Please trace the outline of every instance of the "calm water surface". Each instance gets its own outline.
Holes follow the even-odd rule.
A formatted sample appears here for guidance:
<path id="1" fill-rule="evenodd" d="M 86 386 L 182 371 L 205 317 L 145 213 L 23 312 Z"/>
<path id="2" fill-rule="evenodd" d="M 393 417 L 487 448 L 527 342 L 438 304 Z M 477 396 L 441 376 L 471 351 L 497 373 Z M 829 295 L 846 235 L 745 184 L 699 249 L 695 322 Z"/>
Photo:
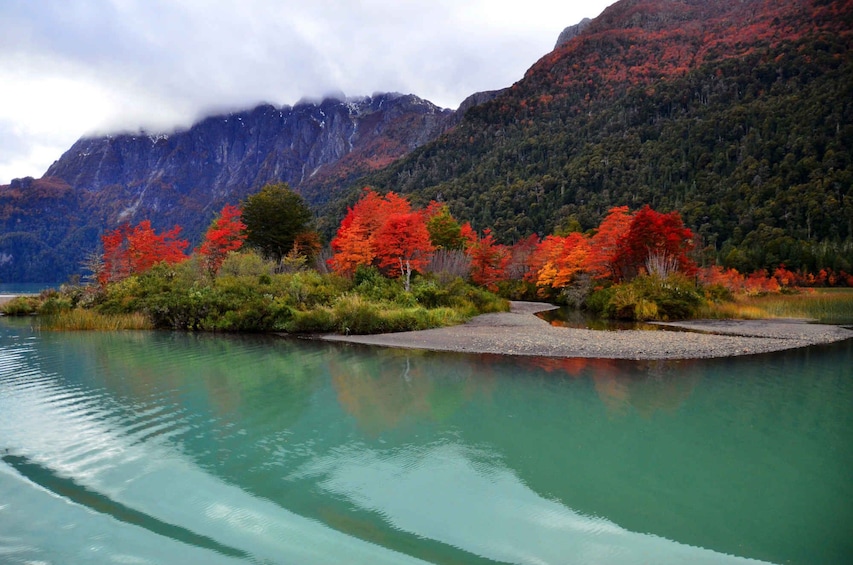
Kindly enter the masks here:
<path id="1" fill-rule="evenodd" d="M 33 333 L 28 322 L 0 319 L 0 563 L 424 563 L 626 564 L 635 563 L 851 563 L 853 542 L 853 342 L 777 354 L 716 361 L 641 362 L 524 359 L 377 349 L 288 339 L 155 333 Z"/>

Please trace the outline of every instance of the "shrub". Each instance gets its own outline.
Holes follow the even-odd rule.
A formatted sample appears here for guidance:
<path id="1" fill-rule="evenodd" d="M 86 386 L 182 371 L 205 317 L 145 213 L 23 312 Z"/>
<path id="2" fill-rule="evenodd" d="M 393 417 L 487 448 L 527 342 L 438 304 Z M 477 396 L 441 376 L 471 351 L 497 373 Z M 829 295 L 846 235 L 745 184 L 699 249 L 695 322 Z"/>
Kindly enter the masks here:
<path id="1" fill-rule="evenodd" d="M 34 314 L 37 312 L 40 304 L 40 299 L 35 296 L 18 296 L 11 299 L 0 308 L 0 309 L 5 315 L 12 316 L 24 316 Z"/>
<path id="2" fill-rule="evenodd" d="M 285 324 L 283 328 L 286 332 L 297 333 L 331 332 L 336 330 L 336 321 L 335 316 L 331 308 L 325 307 L 316 307 L 307 311 L 292 310 L 290 318 Z"/>
<path id="3" fill-rule="evenodd" d="M 71 298 L 63 296 L 58 293 L 53 293 L 41 302 L 38 308 L 38 315 L 55 315 L 61 312 L 69 311 L 73 308 L 73 304 Z"/>
<path id="4" fill-rule="evenodd" d="M 684 276 L 678 273 L 674 273 L 664 279 L 655 275 L 644 275 L 636 277 L 632 281 L 593 293 L 587 301 L 589 307 L 609 318 L 629 320 L 674 320 L 694 317 L 703 301 L 694 284 Z"/>
<path id="5" fill-rule="evenodd" d="M 436 308 L 440 306 L 449 306 L 451 303 L 451 294 L 448 289 L 440 286 L 435 280 L 419 278 L 412 287 L 411 291 L 417 303 L 427 308 Z"/>

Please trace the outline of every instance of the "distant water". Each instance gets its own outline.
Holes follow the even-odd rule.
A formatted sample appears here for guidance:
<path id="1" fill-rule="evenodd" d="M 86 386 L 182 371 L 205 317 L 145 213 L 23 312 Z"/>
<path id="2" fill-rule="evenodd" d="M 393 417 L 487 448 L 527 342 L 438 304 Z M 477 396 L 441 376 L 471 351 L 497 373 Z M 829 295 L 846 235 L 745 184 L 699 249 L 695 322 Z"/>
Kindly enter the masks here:
<path id="1" fill-rule="evenodd" d="M 0 283 L 0 296 L 12 294 L 37 294 L 46 289 L 51 288 L 58 288 L 60 283 Z"/>
<path id="2" fill-rule="evenodd" d="M 850 563 L 853 548 L 853 342 L 768 355 L 718 360 L 663 362 L 527 359 L 382 349 L 279 338 L 158 333 L 35 333 L 27 320 L 0 320 L 0 563 L 517 563 L 521 564 Z"/>

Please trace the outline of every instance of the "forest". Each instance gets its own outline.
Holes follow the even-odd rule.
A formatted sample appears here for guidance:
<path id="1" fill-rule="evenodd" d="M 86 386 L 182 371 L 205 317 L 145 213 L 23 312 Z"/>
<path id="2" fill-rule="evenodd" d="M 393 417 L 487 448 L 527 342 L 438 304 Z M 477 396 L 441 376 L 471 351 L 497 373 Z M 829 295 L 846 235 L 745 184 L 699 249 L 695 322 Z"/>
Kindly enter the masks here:
<path id="1" fill-rule="evenodd" d="M 582 230 L 593 230 L 614 206 L 640 208 L 646 204 L 665 212 L 678 211 L 693 233 L 699 264 L 748 271 L 785 267 L 811 272 L 853 270 L 853 60 L 850 55 L 851 11 L 845 2 L 790 4 L 814 12 L 808 22 L 784 21 L 784 14 L 757 14 L 753 25 L 737 32 L 717 29 L 713 20 L 703 27 L 693 21 L 683 26 L 643 21 L 652 14 L 640 15 L 638 27 L 599 29 L 544 58 L 500 98 L 471 109 L 455 130 L 353 186 L 347 196 L 323 212 L 330 218 L 340 217 L 364 185 L 405 194 L 421 205 L 437 199 L 480 230 L 489 226 L 502 244 L 514 244 L 533 234 L 541 238 L 555 230 L 577 225 Z M 331 235 L 335 223 L 323 227 Z"/>

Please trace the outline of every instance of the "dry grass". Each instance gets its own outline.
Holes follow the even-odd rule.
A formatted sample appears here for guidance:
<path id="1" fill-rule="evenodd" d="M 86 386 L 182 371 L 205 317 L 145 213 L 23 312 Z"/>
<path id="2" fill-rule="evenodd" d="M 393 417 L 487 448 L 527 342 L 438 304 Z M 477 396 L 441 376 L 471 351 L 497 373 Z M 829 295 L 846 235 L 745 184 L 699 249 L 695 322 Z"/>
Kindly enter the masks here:
<path id="1" fill-rule="evenodd" d="M 142 313 L 118 314 L 105 315 L 91 310 L 78 308 L 55 315 L 40 317 L 39 325 L 40 329 L 50 331 L 108 331 L 131 330 L 146 330 L 153 329 L 153 325 L 150 319 Z"/>
<path id="2" fill-rule="evenodd" d="M 796 294 L 771 294 L 760 296 L 737 296 L 734 302 L 712 303 L 703 307 L 698 314 L 699 317 L 710 318 L 760 319 L 765 318 L 801 318 L 814 319 L 820 322 L 846 324 L 853 323 L 853 289 L 817 289 L 805 290 Z"/>

